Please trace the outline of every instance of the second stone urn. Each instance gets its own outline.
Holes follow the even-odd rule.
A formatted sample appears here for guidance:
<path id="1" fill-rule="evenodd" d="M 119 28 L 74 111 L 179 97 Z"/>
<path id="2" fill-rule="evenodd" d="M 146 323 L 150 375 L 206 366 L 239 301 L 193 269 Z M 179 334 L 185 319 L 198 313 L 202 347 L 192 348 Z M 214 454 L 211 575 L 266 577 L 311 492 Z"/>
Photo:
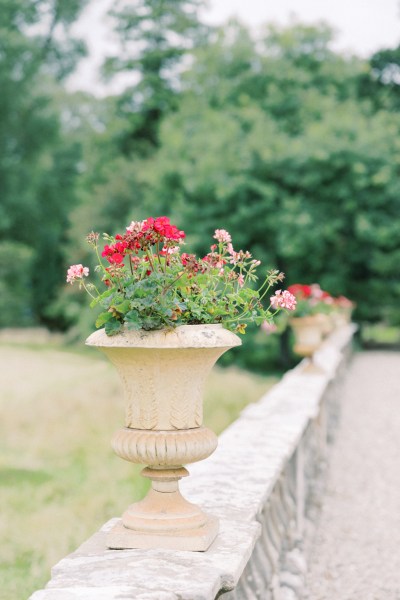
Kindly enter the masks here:
<path id="1" fill-rule="evenodd" d="M 291 318 L 290 322 L 295 338 L 295 343 L 293 348 L 295 353 L 301 356 L 310 358 L 321 345 L 323 338 L 323 319 L 321 319 L 319 314 L 307 316 Z"/>
<path id="2" fill-rule="evenodd" d="M 179 490 L 179 480 L 189 474 L 184 465 L 207 458 L 217 448 L 217 437 L 211 430 L 203 426 L 203 391 L 206 378 L 218 358 L 227 350 L 241 344 L 240 338 L 220 325 L 183 325 L 171 330 L 149 331 L 124 331 L 112 337 L 107 336 L 104 330 L 95 331 L 85 343 L 104 352 L 115 366 L 122 380 L 126 406 L 125 427 L 117 431 L 112 441 L 112 446 L 116 454 L 127 461 L 147 465 L 141 474 L 151 480 L 152 485 L 145 499 L 131 505 L 124 513 L 121 520 L 108 535 L 107 545 L 111 548 L 163 548 L 181 550 L 205 551 L 218 534 L 218 519 L 203 512 L 201 508 L 183 498 Z"/>

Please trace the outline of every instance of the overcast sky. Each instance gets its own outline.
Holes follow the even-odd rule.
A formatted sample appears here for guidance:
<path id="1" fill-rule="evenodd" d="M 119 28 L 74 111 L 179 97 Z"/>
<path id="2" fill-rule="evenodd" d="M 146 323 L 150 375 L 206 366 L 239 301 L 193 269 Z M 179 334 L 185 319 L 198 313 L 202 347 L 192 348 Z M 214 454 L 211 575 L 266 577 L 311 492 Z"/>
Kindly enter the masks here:
<path id="1" fill-rule="evenodd" d="M 316 23 L 322 20 L 330 24 L 337 31 L 335 49 L 367 56 L 382 47 L 394 47 L 400 43 L 400 0 L 208 0 L 209 9 L 203 12 L 203 20 L 213 24 L 221 24 L 234 15 L 250 26 L 255 27 L 268 22 L 283 24 L 288 23 L 293 15 L 304 23 Z M 104 56 L 113 50 L 112 33 L 105 17 L 108 7 L 112 6 L 112 0 L 92 0 L 75 27 L 75 34 L 85 39 L 90 51 L 90 57 L 81 62 L 78 70 L 69 83 L 69 89 L 82 89 L 106 93 L 104 89 L 97 80 L 96 72 Z M 106 91 L 118 91 L 114 88 Z"/>

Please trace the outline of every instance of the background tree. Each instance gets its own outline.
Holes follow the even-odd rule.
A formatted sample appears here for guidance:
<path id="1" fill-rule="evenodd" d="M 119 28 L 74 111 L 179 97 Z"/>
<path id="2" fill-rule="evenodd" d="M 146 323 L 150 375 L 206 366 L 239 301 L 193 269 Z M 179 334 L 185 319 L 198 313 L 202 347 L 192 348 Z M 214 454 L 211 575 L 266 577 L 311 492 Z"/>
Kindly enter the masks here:
<path id="1" fill-rule="evenodd" d="M 296 22 L 285 28 L 270 26 L 258 38 L 235 20 L 212 32 L 198 21 L 199 0 L 138 0 L 120 3 L 113 14 L 123 50 L 105 63 L 109 76 L 131 73 L 132 83 L 121 96 L 99 99 L 84 93 L 69 94 L 59 85 L 84 49 L 65 35 L 82 3 L 63 0 L 1 0 L 0 27 L 8 32 L 1 37 L 0 82 L 3 92 L 0 98 L 0 241 L 3 257 L 15 255 L 18 268 L 3 267 L 2 312 L 13 300 L 12 275 L 29 290 L 22 306 L 12 308 L 21 320 L 66 326 L 81 311 L 80 303 L 66 287 L 58 294 L 67 261 L 85 262 L 84 234 L 91 229 L 115 232 L 132 219 L 166 213 L 189 233 L 189 242 L 200 252 L 208 250 L 203 244 L 217 226 L 230 230 L 238 247 L 250 247 L 257 257 L 287 273 L 287 283 L 317 281 L 334 294 L 346 294 L 356 301 L 359 320 L 390 319 L 393 324 L 400 321 L 398 307 L 400 291 L 396 273 L 400 250 L 397 222 L 400 213 L 399 176 L 397 50 L 384 50 L 367 60 L 344 56 L 332 50 L 330 28 L 305 26 Z"/>
<path id="2" fill-rule="evenodd" d="M 183 227 L 187 222 L 195 233 L 193 239 L 202 250 L 203 233 L 210 234 L 215 226 L 229 228 L 239 246 L 250 246 L 258 257 L 287 273 L 287 283 L 318 281 L 334 295 L 346 294 L 358 303 L 358 318 L 372 320 L 388 318 L 399 320 L 398 304 L 400 291 L 396 275 L 396 265 L 400 257 L 399 236 L 396 223 L 400 214 L 398 133 L 400 121 L 396 112 L 377 110 L 373 99 L 359 98 L 359 76 L 368 66 L 361 60 L 344 58 L 329 50 L 327 30 L 296 25 L 288 30 L 269 30 L 262 45 L 256 43 L 242 26 L 232 23 L 230 27 L 220 32 L 214 44 L 200 52 L 193 67 L 187 74 L 185 94 L 176 113 L 168 116 L 162 124 L 159 150 L 142 174 L 142 184 L 146 184 L 148 203 L 164 212 L 174 212 Z M 380 290 L 386 289 L 385 302 L 374 302 Z"/>
<path id="3" fill-rule="evenodd" d="M 117 9 L 111 11 L 121 43 L 122 50 L 117 56 L 109 57 L 104 64 L 104 72 L 109 78 L 118 73 L 131 73 L 133 82 L 121 95 L 117 104 L 117 111 L 126 118 L 129 125 L 120 138 L 120 146 L 123 154 L 150 152 L 153 147 L 158 145 L 158 129 L 161 119 L 171 111 L 176 110 L 179 87 L 179 76 L 186 54 L 206 38 L 208 30 L 198 19 L 198 9 L 204 3 L 200 0 L 120 0 Z"/>
<path id="4" fill-rule="evenodd" d="M 78 153 L 77 147 L 66 145 L 60 122 L 52 103 L 52 97 L 56 79 L 61 80 L 72 69 L 74 61 L 84 52 L 82 44 L 67 37 L 68 28 L 84 3 L 77 0 L 39 0 L 35 2 L 28 0 L 1 0 L 0 7 L 0 155 L 0 247 L 4 261 L 11 253 L 11 244 L 15 244 L 15 270 L 13 279 L 6 278 L 3 291 L 3 308 L 0 324 L 7 324 L 32 321 L 47 322 L 46 305 L 55 298 L 58 286 L 63 277 L 62 270 L 64 259 L 63 250 L 70 208 L 74 201 L 74 183 Z M 28 291 L 25 304 L 18 310 L 12 305 L 18 286 L 24 285 Z M 24 268 L 21 267 L 18 257 L 23 257 Z M 4 297 L 10 298 L 4 307 Z"/>
<path id="5" fill-rule="evenodd" d="M 132 82 L 120 95 L 108 97 L 101 101 L 85 97 L 84 104 L 92 103 L 93 109 L 98 118 L 97 124 L 89 123 L 88 114 L 84 114 L 79 106 L 82 96 L 73 100 L 69 99 L 69 111 L 73 116 L 70 122 L 79 123 L 73 132 L 84 146 L 84 171 L 80 180 L 81 203 L 73 217 L 75 224 L 87 222 L 90 229 L 110 230 L 136 215 L 141 217 L 144 192 L 137 174 L 141 172 L 143 163 L 157 150 L 160 124 L 165 116 L 177 108 L 181 91 L 181 71 L 189 64 L 191 52 L 205 41 L 209 30 L 198 20 L 198 12 L 202 4 L 200 0 L 136 0 L 132 2 L 120 1 L 112 14 L 120 45 L 119 53 L 105 61 L 104 70 L 108 79 L 123 74 L 125 80 L 130 76 Z M 63 98 L 64 103 L 68 103 L 68 98 Z M 74 235 L 75 247 L 78 238 Z M 82 230 L 78 224 L 76 232 Z"/>
<path id="6" fill-rule="evenodd" d="M 377 111 L 380 109 L 398 111 L 400 104 L 400 45 L 399 47 L 382 49 L 372 55 L 368 62 L 368 68 L 360 76 L 360 95 L 371 99 Z"/>

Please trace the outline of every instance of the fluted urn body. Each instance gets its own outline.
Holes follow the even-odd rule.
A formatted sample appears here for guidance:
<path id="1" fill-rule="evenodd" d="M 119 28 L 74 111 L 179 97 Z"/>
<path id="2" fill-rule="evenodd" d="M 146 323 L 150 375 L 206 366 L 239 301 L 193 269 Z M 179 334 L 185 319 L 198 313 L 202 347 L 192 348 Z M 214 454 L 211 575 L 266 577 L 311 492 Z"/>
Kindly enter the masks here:
<path id="1" fill-rule="evenodd" d="M 109 535 L 108 546 L 115 548 L 165 548 L 191 550 L 206 550 L 218 532 L 217 520 L 183 498 L 180 493 L 178 483 L 181 477 L 188 475 L 184 465 L 204 459 L 214 451 L 217 445 L 217 437 L 211 430 L 203 426 L 203 391 L 207 376 L 218 358 L 227 350 L 242 343 L 237 336 L 220 325 L 184 325 L 170 330 L 148 331 L 125 331 L 109 338 L 102 329 L 94 333 L 86 341 L 87 345 L 95 346 L 104 352 L 115 366 L 122 380 L 125 400 L 125 427 L 117 431 L 112 441 L 113 448 L 117 455 L 131 462 L 147 465 L 142 474 L 152 480 L 152 486 L 147 496 L 141 501 L 131 505 L 122 516 L 122 520 Z"/>
<path id="2" fill-rule="evenodd" d="M 320 346 L 323 338 L 323 330 L 322 321 L 319 314 L 294 318 L 290 319 L 290 324 L 294 333 L 295 339 L 294 350 L 296 354 L 305 357 L 311 357 Z"/>

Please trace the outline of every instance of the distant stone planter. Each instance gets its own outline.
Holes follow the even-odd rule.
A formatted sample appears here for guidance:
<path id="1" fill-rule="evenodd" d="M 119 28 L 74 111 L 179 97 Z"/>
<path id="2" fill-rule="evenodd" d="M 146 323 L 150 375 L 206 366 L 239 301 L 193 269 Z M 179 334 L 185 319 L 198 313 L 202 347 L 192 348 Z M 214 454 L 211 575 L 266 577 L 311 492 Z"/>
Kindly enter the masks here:
<path id="1" fill-rule="evenodd" d="M 331 313 L 332 314 L 332 318 L 335 328 L 338 328 L 346 326 L 351 322 L 352 309 L 350 308 L 341 308 Z"/>
<path id="2" fill-rule="evenodd" d="M 323 321 L 318 314 L 308 316 L 291 318 L 290 323 L 295 337 L 294 352 L 300 356 L 310 358 L 321 345 L 323 338 Z"/>
<path id="3" fill-rule="evenodd" d="M 107 544 L 109 548 L 162 548 L 182 550 L 205 551 L 218 534 L 218 521 L 181 496 L 178 481 L 189 474 L 183 465 L 205 459 L 217 448 L 217 437 L 211 430 L 203 426 L 203 390 L 206 377 L 219 357 L 230 348 L 242 344 L 238 336 L 218 325 L 184 325 L 172 330 L 150 331 L 125 331 L 109 338 L 102 329 L 94 333 L 85 342 L 104 352 L 115 366 L 123 382 L 126 407 L 125 427 L 117 432 L 111 443 L 116 454 L 127 461 L 147 465 L 141 474 L 151 480 L 152 486 L 145 499 L 131 505 L 124 513 L 121 521 L 109 534 Z"/>
<path id="4" fill-rule="evenodd" d="M 322 334 L 323 338 L 329 335 L 334 330 L 335 326 L 335 325 L 334 321 L 332 317 L 332 313 L 328 314 L 322 313 L 317 313 L 319 314 L 315 315 L 318 319 Z"/>

